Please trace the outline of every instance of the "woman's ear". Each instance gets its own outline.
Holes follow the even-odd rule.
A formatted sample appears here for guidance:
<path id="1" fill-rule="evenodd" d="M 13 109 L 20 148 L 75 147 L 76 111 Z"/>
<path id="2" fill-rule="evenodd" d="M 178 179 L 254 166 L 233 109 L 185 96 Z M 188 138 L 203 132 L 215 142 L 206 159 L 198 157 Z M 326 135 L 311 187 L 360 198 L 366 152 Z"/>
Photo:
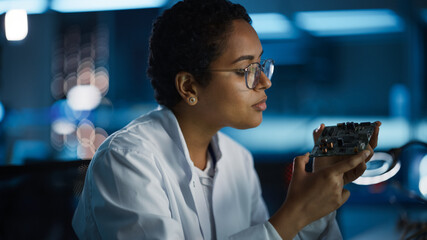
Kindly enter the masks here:
<path id="1" fill-rule="evenodd" d="M 175 79 L 175 83 L 177 91 L 185 102 L 190 105 L 194 105 L 196 104 L 198 99 L 197 96 L 197 85 L 198 85 L 193 75 L 187 72 L 180 72 L 176 74 Z"/>

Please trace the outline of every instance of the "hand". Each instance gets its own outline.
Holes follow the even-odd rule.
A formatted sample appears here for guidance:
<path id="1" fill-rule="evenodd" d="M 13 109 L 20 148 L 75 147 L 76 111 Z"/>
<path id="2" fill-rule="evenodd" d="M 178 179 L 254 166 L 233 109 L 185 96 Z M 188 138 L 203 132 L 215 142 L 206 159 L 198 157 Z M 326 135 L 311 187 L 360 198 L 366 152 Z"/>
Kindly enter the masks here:
<path id="1" fill-rule="evenodd" d="M 373 155 L 373 149 L 375 149 L 377 145 L 378 140 L 379 128 L 381 126 L 381 122 L 377 120 L 376 125 L 374 132 L 366 149 L 367 150 L 371 151 L 371 155 L 367 159 L 367 160 L 355 168 L 344 174 L 344 182 L 345 184 L 349 183 L 353 181 L 362 175 L 366 169 L 366 163 L 370 160 Z M 346 161 L 350 156 L 332 156 L 330 157 L 319 157 L 314 159 L 313 167 L 313 171 L 317 171 L 329 166 L 337 162 L 342 161 Z M 316 144 L 317 140 L 321 135 L 326 125 L 322 124 L 317 129 L 313 131 L 313 139 Z"/>
<path id="2" fill-rule="evenodd" d="M 344 175 L 356 168 L 361 164 L 365 163 L 371 154 L 371 150 L 365 150 L 360 153 L 349 157 L 344 161 L 338 161 L 315 172 L 311 173 L 305 171 L 305 166 L 309 161 L 309 153 L 299 156 L 294 159 L 294 169 L 292 179 L 289 186 L 286 200 L 280 209 L 270 219 L 271 224 L 274 226 L 283 239 L 291 239 L 306 225 L 326 215 L 335 210 L 345 203 L 350 196 L 350 192 L 342 187 L 345 185 Z"/>

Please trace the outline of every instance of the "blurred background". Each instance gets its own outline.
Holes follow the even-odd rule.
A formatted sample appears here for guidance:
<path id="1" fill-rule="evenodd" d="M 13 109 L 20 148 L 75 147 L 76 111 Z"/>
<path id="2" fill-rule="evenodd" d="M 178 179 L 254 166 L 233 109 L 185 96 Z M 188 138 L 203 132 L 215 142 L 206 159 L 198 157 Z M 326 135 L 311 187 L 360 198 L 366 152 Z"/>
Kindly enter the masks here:
<path id="1" fill-rule="evenodd" d="M 222 129 L 252 151 L 270 213 L 274 212 L 284 200 L 291 173 L 293 158 L 313 148 L 312 131 L 322 123 L 334 125 L 340 122 L 382 121 L 377 152 L 366 174 L 348 186 L 352 193 L 350 199 L 336 214 L 345 239 L 427 239 L 427 77 L 425 73 L 427 48 L 427 0 L 353 0 L 349 1 L 329 0 L 318 1 L 314 0 L 232 0 L 245 6 L 249 13 L 263 45 L 265 58 L 274 58 L 276 65 L 271 87 L 268 91 L 268 107 L 263 122 L 258 128 L 246 130 Z M 70 223 L 83 179 L 85 167 L 103 140 L 135 118 L 157 107 L 149 80 L 146 76 L 148 41 L 153 20 L 165 9 L 178 1 L 170 0 L 0 0 L 0 239 L 75 239 Z"/>

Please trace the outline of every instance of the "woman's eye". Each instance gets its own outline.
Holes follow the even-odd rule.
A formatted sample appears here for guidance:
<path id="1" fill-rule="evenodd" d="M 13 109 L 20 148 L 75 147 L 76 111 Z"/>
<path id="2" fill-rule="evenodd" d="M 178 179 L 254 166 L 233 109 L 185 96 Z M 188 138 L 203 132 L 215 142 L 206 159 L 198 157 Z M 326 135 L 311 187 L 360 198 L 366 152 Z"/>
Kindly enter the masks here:
<path id="1" fill-rule="evenodd" d="M 245 73 L 242 71 L 236 71 L 235 73 L 239 76 L 244 76 Z"/>

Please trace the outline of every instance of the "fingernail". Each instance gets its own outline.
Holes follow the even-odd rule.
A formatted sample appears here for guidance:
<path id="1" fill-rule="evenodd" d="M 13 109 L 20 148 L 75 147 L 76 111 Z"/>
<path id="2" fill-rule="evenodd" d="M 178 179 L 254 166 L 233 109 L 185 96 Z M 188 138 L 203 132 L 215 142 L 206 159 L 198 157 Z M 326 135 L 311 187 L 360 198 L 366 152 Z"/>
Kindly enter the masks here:
<path id="1" fill-rule="evenodd" d="M 363 153 L 363 155 L 366 157 L 364 158 L 368 158 L 370 156 L 371 152 L 369 150 L 365 150 Z"/>

